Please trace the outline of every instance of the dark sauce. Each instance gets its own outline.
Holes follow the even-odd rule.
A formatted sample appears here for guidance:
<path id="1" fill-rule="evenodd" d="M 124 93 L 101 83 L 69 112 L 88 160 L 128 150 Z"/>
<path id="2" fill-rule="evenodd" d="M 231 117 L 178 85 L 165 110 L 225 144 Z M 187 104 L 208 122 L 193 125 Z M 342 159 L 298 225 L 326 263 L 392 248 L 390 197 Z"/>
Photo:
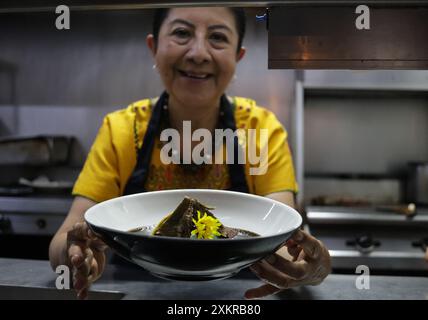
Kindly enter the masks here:
<path id="1" fill-rule="evenodd" d="M 243 239 L 260 236 L 260 235 L 254 232 L 243 229 L 238 228 L 234 228 L 238 231 L 237 235 L 232 238 L 220 238 L 223 239 Z M 149 235 L 151 236 L 156 226 L 157 225 L 149 225 L 151 226 L 146 226 L 135 228 L 128 230 L 128 232 L 136 233 L 138 234 L 145 235 Z"/>

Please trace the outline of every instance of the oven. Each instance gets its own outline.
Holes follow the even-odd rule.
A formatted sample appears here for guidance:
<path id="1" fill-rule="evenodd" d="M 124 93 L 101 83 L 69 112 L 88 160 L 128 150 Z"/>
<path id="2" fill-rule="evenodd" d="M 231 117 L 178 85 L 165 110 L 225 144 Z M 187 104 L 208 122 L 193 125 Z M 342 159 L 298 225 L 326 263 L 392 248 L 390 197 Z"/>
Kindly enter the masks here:
<path id="1" fill-rule="evenodd" d="M 51 239 L 63 222 L 69 210 L 72 200 L 71 196 L 58 196 L 35 194 L 36 195 L 16 196 L 0 196 L 0 257 L 48 260 L 48 250 Z"/>

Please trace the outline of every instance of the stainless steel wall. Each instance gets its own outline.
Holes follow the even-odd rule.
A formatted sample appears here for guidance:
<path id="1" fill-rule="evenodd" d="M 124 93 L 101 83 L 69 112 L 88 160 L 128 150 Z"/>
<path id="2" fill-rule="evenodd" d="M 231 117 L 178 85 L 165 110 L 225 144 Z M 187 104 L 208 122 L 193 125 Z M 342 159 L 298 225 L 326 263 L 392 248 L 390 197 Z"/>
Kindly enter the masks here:
<path id="1" fill-rule="evenodd" d="M 403 193 L 406 165 L 410 161 L 428 161 L 428 71 L 345 71 L 332 70 L 328 71 L 306 71 L 304 77 L 305 94 L 304 105 L 304 174 L 318 174 L 304 178 L 304 194 L 306 202 L 319 195 L 342 196 L 364 199 L 376 203 L 391 203 L 403 201 Z M 354 175 L 353 179 L 335 179 L 335 174 Z M 360 176 L 373 176 L 365 180 Z"/>
<path id="2" fill-rule="evenodd" d="M 332 97 L 324 96 L 310 96 L 306 98 L 305 121 L 305 167 L 307 172 L 332 173 L 388 174 L 403 170 L 407 161 L 421 161 L 428 160 L 428 91 L 425 97 L 410 97 L 403 93 L 379 96 L 375 93 L 362 96 L 355 92 L 350 95 L 342 95 L 336 91 L 336 96 Z"/>

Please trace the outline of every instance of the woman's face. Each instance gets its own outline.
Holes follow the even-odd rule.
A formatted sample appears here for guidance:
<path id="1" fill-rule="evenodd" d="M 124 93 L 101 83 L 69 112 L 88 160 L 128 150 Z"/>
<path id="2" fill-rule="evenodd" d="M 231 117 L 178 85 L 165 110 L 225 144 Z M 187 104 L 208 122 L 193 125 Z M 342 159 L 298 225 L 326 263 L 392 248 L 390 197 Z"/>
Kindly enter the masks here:
<path id="1" fill-rule="evenodd" d="M 237 53 L 238 33 L 232 12 L 226 8 L 175 8 L 170 10 L 160 29 L 156 48 L 152 34 L 147 37 L 147 43 L 154 55 L 156 65 L 167 92 L 176 99 L 187 105 L 199 105 L 215 103 L 225 91 L 235 72 L 236 64 L 244 55 L 246 49 L 242 48 Z"/>

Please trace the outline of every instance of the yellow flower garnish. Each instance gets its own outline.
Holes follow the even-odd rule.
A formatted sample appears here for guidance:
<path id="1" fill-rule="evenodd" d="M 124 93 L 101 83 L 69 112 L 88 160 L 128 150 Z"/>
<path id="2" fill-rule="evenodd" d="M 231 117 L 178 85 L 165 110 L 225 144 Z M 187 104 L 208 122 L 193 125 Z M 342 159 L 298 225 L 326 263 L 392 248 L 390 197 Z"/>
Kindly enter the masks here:
<path id="1" fill-rule="evenodd" d="M 201 213 L 198 209 L 197 214 L 198 212 L 198 220 L 192 219 L 195 225 L 196 229 L 191 232 L 191 235 L 196 235 L 198 239 L 213 239 L 215 235 L 216 236 L 221 236 L 221 235 L 218 231 L 219 228 L 222 224 L 216 219 L 212 217 L 207 215 L 205 212 L 201 218 Z"/>

